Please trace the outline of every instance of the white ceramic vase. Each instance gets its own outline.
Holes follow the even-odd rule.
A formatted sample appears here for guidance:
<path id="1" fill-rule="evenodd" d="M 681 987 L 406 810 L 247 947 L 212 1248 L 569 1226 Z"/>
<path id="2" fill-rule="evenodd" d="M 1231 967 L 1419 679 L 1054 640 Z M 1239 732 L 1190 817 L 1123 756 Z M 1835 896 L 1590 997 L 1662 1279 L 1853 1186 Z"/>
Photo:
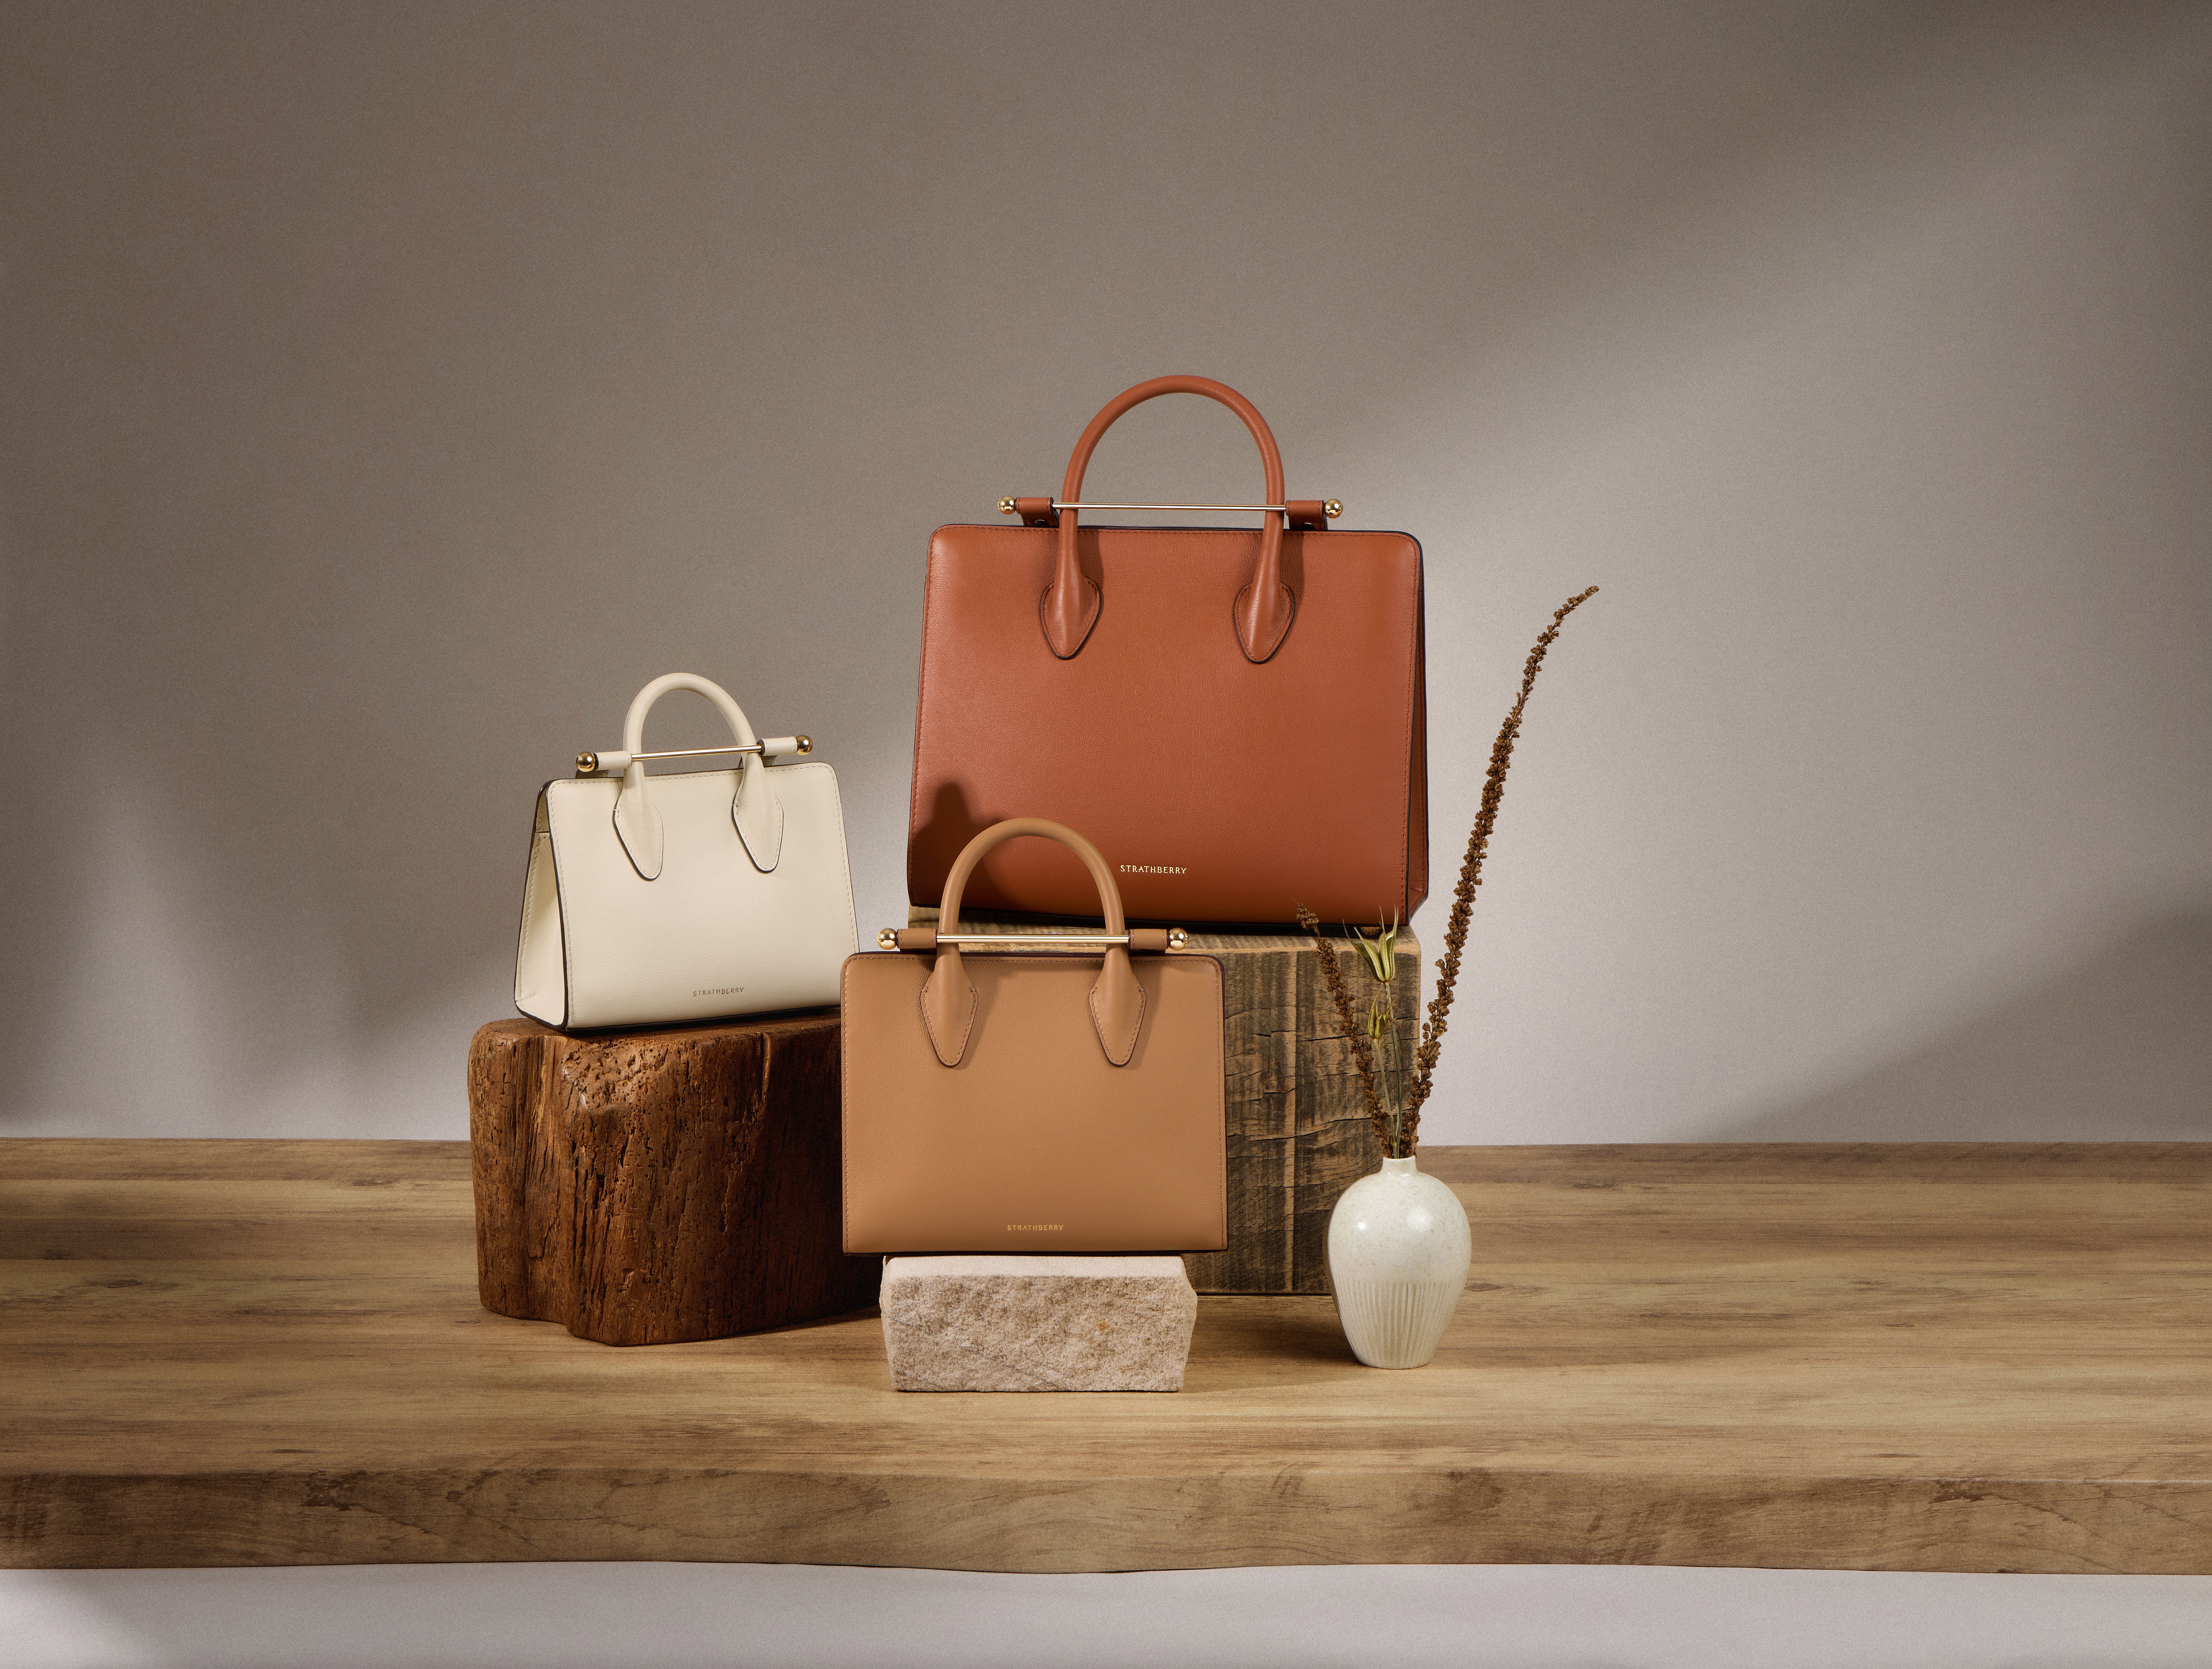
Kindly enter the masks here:
<path id="1" fill-rule="evenodd" d="M 1328 1269 L 1341 1325 L 1358 1361 L 1376 1368 L 1416 1368 L 1430 1361 L 1455 1308 L 1469 1269 L 1472 1243 L 1465 1210 L 1447 1184 L 1419 1171 L 1415 1158 L 1384 1158 L 1380 1170 L 1352 1184 L 1340 1199 L 1331 1217 L 1328 1242 Z"/>

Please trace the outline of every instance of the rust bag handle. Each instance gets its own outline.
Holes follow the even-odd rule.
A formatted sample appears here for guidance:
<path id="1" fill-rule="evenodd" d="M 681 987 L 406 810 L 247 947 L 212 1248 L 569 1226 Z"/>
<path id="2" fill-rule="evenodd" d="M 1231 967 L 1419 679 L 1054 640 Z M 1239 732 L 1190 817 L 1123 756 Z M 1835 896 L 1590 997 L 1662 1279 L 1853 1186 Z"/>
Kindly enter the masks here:
<path id="1" fill-rule="evenodd" d="M 1065 506 L 1080 502 L 1086 469 L 1098 440 L 1115 421 L 1138 404 L 1169 393 L 1202 395 L 1225 406 L 1243 421 L 1260 446 L 1267 505 L 1284 505 L 1284 472 L 1279 448 L 1265 421 L 1248 399 L 1222 383 L 1194 375 L 1170 375 L 1139 383 L 1119 394 L 1094 417 L 1078 441 L 1065 476 L 1061 500 Z M 1270 514 L 1262 525 L 1259 555 L 1250 578 L 1234 600 L 1231 619 L 1241 646 L 1249 661 L 1263 664 L 1276 652 L 1293 622 L 1296 602 L 1279 576 L 1284 519 Z M 1058 549 L 1054 576 L 1041 598 L 1040 616 L 1045 639 L 1054 657 L 1070 659 L 1081 649 L 1099 616 L 1102 603 L 1098 587 L 1081 574 L 1077 555 L 1077 512 L 1064 507 L 1058 512 Z"/>
<path id="2" fill-rule="evenodd" d="M 959 932 L 958 910 L 965 883 L 978 862 L 995 847 L 1021 836 L 1037 836 L 1059 841 L 1082 859 L 1097 886 L 1107 935 L 1126 935 L 1126 921 L 1118 888 L 1103 858 L 1088 841 L 1066 826 L 1043 818 L 1027 817 L 1004 820 L 979 833 L 966 845 L 951 867 L 942 893 L 935 965 L 920 996 L 922 1021 L 938 1059 L 944 1066 L 957 1066 L 963 1058 L 976 1003 L 972 985 L 966 978 L 958 945 L 943 940 Z M 1126 1066 L 1133 1057 L 1143 1020 L 1146 997 L 1130 965 L 1127 946 L 1116 944 L 1105 949 L 1102 970 L 1090 993 L 1089 1006 L 1095 1032 L 1107 1059 L 1115 1066 Z"/>

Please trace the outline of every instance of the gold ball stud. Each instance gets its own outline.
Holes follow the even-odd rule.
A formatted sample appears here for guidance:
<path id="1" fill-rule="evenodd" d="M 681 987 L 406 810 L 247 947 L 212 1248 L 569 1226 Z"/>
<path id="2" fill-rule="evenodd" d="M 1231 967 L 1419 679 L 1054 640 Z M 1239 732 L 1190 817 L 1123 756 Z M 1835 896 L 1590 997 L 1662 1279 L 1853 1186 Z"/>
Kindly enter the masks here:
<path id="1" fill-rule="evenodd" d="M 575 766 L 579 775 L 590 775 L 595 774 L 599 767 L 597 754 L 586 750 L 576 755 Z"/>
<path id="2" fill-rule="evenodd" d="M 813 744 L 811 737 L 803 735 L 799 735 L 794 738 L 797 745 L 797 752 L 800 755 L 811 754 Z"/>
<path id="3" fill-rule="evenodd" d="M 1167 938 L 1168 948 L 1172 950 L 1180 950 L 1185 949 L 1187 945 L 1188 935 L 1186 930 L 1179 927 L 1168 929 Z"/>
<path id="4" fill-rule="evenodd" d="M 1344 513 L 1341 501 L 1333 498 L 1324 501 L 1323 513 L 1326 519 L 1334 519 L 1340 518 Z"/>
<path id="5" fill-rule="evenodd" d="M 884 950 L 895 950 L 898 948 L 896 930 L 887 927 L 880 930 L 876 938 L 878 948 Z"/>
<path id="6" fill-rule="evenodd" d="M 998 501 L 999 513 L 1011 515 L 1016 513 L 1016 500 L 1011 496 L 1004 496 Z"/>

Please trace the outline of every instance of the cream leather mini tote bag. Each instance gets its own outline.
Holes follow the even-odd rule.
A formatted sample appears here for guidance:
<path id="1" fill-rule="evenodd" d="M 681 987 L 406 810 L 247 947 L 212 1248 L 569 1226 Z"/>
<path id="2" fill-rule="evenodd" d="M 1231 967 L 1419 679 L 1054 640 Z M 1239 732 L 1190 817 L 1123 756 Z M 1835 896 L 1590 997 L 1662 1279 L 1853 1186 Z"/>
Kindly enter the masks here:
<path id="1" fill-rule="evenodd" d="M 840 798 L 833 769 L 823 762 L 769 762 L 811 750 L 805 737 L 757 737 L 739 706 L 716 683 L 692 674 L 670 673 L 648 683 L 629 706 L 621 751 L 578 755 L 576 780 L 548 782 L 538 798 L 517 956 L 515 1004 L 523 1013 L 554 1026 L 573 1029 L 678 1023 L 837 1003 L 842 962 L 856 946 Z M 693 690 L 715 704 L 737 737 L 732 748 L 654 754 L 641 750 L 646 713 L 665 693 Z M 735 754 L 738 767 L 647 777 L 645 760 Z"/>

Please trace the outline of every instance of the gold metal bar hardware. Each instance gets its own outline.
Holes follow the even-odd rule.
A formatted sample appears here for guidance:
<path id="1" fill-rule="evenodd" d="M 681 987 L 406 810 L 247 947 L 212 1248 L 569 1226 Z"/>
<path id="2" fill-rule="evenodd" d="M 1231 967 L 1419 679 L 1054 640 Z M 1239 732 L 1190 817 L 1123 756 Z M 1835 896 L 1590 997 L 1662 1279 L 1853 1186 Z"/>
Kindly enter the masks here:
<path id="1" fill-rule="evenodd" d="M 1131 937 L 1126 932 L 1119 935 L 1067 933 L 1009 934 L 974 933 L 936 935 L 939 944 L 979 945 L 1058 946 L 1062 945 L 1109 946 L 1129 944 Z"/>
<path id="2" fill-rule="evenodd" d="M 763 743 L 690 750 L 642 751 L 632 755 L 617 756 L 629 760 L 650 760 L 725 756 L 762 755 L 765 759 L 791 754 L 804 756 L 811 753 L 813 744 L 810 737 L 800 735 L 788 738 L 795 746 L 769 750 Z M 589 750 L 580 752 L 575 758 L 575 770 L 579 778 L 601 774 L 601 755 Z"/>
<path id="3" fill-rule="evenodd" d="M 1007 945 L 1028 947 L 1072 945 L 1093 946 L 1126 946 L 1131 943 L 1131 936 L 1126 932 L 1119 935 L 1066 933 L 1012 934 L 937 934 L 935 944 L 954 945 Z M 889 950 L 899 950 L 898 930 L 888 927 L 879 931 L 877 941 L 879 949 Z M 1187 930 L 1179 927 L 1167 929 L 1167 947 L 1176 951 L 1188 947 Z"/>
<path id="4" fill-rule="evenodd" d="M 1054 501 L 1050 507 L 1054 512 L 1114 510 L 1218 512 L 1288 514 L 1287 506 L 1279 504 L 1248 505 L 1067 502 Z M 1331 520 L 1342 516 L 1342 501 L 1332 498 L 1323 502 L 1323 514 Z M 1006 496 L 999 501 L 1000 514 L 1015 514 L 1015 499 Z"/>

